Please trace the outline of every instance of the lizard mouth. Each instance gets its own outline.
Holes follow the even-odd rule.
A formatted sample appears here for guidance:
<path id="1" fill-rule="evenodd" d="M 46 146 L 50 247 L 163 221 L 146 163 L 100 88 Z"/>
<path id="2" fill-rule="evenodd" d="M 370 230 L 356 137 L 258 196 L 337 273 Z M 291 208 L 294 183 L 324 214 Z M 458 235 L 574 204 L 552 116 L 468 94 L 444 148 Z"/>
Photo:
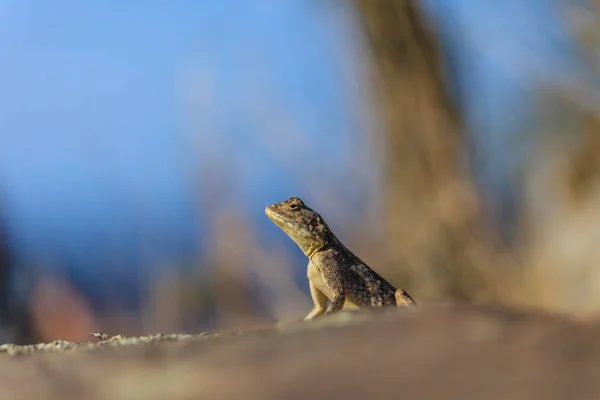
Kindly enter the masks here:
<path id="1" fill-rule="evenodd" d="M 269 206 L 265 208 L 265 212 L 268 217 L 278 226 L 281 227 L 287 224 L 287 221 L 278 213 L 271 208 L 271 206 Z"/>
<path id="2" fill-rule="evenodd" d="M 277 226 L 289 235 L 293 235 L 294 240 L 297 234 L 304 231 L 301 227 L 297 227 L 289 218 L 273 209 L 271 205 L 270 207 L 266 207 L 265 212 L 271 221 Z"/>

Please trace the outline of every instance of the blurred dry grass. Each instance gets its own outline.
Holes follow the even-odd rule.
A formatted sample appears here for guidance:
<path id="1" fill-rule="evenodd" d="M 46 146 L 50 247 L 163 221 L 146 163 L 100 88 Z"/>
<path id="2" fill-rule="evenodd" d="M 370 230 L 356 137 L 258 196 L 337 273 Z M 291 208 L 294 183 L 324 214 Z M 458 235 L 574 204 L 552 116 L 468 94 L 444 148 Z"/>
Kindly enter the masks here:
<path id="1" fill-rule="evenodd" d="M 383 265 L 395 266 L 387 274 L 397 282 L 404 282 L 408 290 L 426 300 L 449 296 L 464 298 L 477 298 L 490 292 L 491 288 L 484 288 L 483 278 L 476 267 L 487 255 L 482 254 L 478 237 L 481 237 L 477 201 L 473 190 L 460 167 L 459 152 L 462 140 L 459 113 L 447 96 L 443 80 L 440 54 L 432 33 L 426 25 L 412 1 L 373 2 L 356 0 L 371 51 L 371 78 L 373 90 L 372 102 L 384 123 L 384 129 L 380 131 L 385 174 L 384 199 L 381 216 L 386 222 L 385 236 L 388 247 L 386 253 L 390 260 Z"/>
<path id="2" fill-rule="evenodd" d="M 413 1 L 403 0 L 380 2 L 357 0 L 371 46 L 377 108 L 386 122 L 385 138 L 387 182 L 385 209 L 391 257 L 397 262 L 407 258 L 409 263 L 397 266 L 396 274 L 408 273 L 407 289 L 429 300 L 449 297 L 519 306 L 530 306 L 588 315 L 600 311 L 600 299 L 597 288 L 600 282 L 596 262 L 600 257 L 594 244 L 599 238 L 599 203 L 600 133 L 597 119 L 582 91 L 575 88 L 541 88 L 540 101 L 541 119 L 563 122 L 571 118 L 588 120 L 579 132 L 572 132 L 573 124 L 549 124 L 542 140 L 547 149 L 537 149 L 538 157 L 523 174 L 523 186 L 515 189 L 524 195 L 519 205 L 523 216 L 517 231 L 518 243 L 512 249 L 498 246 L 492 231 L 482 225 L 477 196 L 466 175 L 463 160 L 458 159 L 463 138 L 460 114 L 446 96 L 441 75 L 441 62 L 432 32 L 427 29 Z M 596 15 L 583 24 L 579 18 L 580 39 L 589 46 L 591 37 L 598 37 Z M 553 107 L 545 107 L 549 102 L 560 103 Z M 590 53 L 596 52 L 596 48 L 588 47 Z"/>
<path id="3" fill-rule="evenodd" d="M 576 87 L 540 88 L 541 120 L 557 121 L 544 127 L 548 131 L 535 133 L 546 136 L 538 142 L 547 147 L 536 151 L 537 157 L 523 173 L 523 186 L 516 189 L 524 195 L 520 205 L 522 218 L 517 233 L 519 239 L 515 248 L 503 248 L 496 245 L 493 234 L 480 224 L 481 218 L 476 197 L 458 157 L 462 139 L 460 119 L 445 94 L 440 76 L 440 61 L 433 37 L 425 28 L 411 1 L 370 2 L 357 1 L 361 10 L 372 49 L 377 95 L 387 126 L 388 171 L 387 200 L 389 238 L 403 238 L 391 243 L 395 259 L 410 258 L 409 289 L 428 298 L 459 297 L 471 300 L 536 307 L 587 315 L 599 312 L 597 253 L 599 214 L 598 170 L 600 166 L 599 125 L 583 92 Z M 588 121 L 579 132 L 572 132 L 574 126 L 564 122 L 570 119 Z M 590 38 L 589 26 L 596 26 L 593 19 L 580 27 Z"/>

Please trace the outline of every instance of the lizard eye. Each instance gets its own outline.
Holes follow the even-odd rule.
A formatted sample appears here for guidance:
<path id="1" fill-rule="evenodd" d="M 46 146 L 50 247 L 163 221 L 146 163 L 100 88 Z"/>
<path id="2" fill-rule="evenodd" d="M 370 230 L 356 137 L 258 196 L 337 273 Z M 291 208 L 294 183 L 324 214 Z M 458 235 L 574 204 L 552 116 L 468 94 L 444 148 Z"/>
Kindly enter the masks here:
<path id="1" fill-rule="evenodd" d="M 295 211 L 299 209 L 300 209 L 300 204 L 296 203 L 291 203 L 293 204 L 290 204 L 289 208 L 291 209 L 289 210 Z"/>

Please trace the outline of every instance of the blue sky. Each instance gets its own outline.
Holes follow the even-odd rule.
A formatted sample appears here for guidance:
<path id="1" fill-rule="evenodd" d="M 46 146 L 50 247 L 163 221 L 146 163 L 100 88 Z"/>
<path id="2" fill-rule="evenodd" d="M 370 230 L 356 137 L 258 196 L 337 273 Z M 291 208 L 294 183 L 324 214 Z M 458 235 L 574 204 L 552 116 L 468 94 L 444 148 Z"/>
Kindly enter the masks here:
<path id="1" fill-rule="evenodd" d="M 340 5 L 301 1 L 189 1 L 169 2 L 65 1 L 0 1 L 0 191 L 13 249 L 22 261 L 73 268 L 91 283 L 110 270 L 135 280 L 136 266 L 147 263 L 160 251 L 169 262 L 192 256 L 198 244 L 198 222 L 204 221 L 204 210 L 194 194 L 211 189 L 194 186 L 199 173 L 217 174 L 225 189 L 222 202 L 242 203 L 263 228 L 268 224 L 262 210 L 267 204 L 309 191 L 306 180 L 346 183 L 347 204 L 358 207 L 367 201 L 360 193 L 369 193 L 368 168 L 352 177 L 347 170 L 359 131 L 355 97 L 360 91 L 356 76 L 359 66 L 344 67 L 357 49 L 341 44 L 349 26 L 335 17 Z M 297 132 L 284 135 L 276 131 L 280 125 Z M 268 118 L 270 112 L 281 116 L 278 126 Z M 280 147 L 284 161 L 271 154 Z M 303 141 L 305 151 L 291 151 Z M 309 155 L 309 167 L 298 164 Z M 267 130 L 272 137 L 255 139 Z M 350 78 L 339 75 L 348 69 Z"/>

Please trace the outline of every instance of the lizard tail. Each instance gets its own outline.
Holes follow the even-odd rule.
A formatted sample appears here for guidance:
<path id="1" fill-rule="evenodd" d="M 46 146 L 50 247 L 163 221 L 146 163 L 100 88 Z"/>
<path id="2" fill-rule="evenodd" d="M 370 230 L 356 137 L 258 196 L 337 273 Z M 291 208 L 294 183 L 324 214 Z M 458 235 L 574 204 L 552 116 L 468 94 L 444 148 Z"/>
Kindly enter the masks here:
<path id="1" fill-rule="evenodd" d="M 396 304 L 398 307 L 402 307 L 417 306 L 417 304 L 414 300 L 405 290 L 401 289 L 397 289 L 395 292 L 395 296 Z"/>

